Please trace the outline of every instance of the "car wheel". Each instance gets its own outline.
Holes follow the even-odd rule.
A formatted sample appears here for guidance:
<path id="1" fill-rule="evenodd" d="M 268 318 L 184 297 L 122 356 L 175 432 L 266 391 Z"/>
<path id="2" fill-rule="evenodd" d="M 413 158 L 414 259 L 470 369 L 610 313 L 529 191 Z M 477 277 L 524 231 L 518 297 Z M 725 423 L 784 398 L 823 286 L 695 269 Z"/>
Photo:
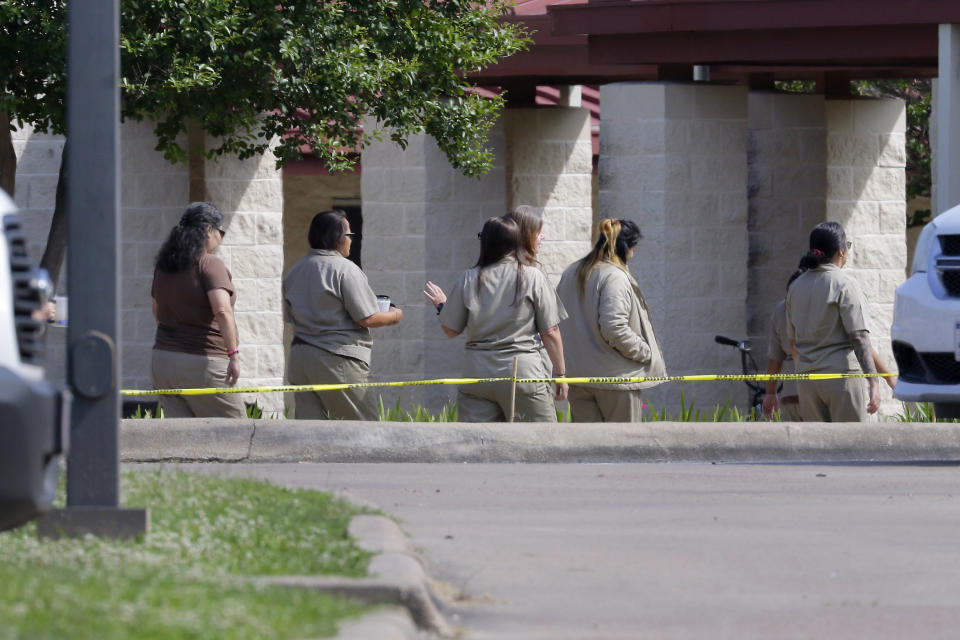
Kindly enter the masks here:
<path id="1" fill-rule="evenodd" d="M 960 418 L 960 403 L 934 403 L 934 410 L 937 420 L 957 419 Z"/>

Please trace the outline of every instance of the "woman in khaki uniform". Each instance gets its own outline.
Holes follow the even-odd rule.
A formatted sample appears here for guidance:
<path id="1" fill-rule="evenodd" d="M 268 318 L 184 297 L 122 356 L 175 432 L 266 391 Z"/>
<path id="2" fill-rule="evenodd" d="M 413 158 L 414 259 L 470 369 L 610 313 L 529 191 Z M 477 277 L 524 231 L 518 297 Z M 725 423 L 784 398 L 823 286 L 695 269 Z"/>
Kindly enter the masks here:
<path id="1" fill-rule="evenodd" d="M 789 287 L 785 305 L 788 335 L 794 346 L 797 373 L 876 373 L 868 328 L 869 320 L 866 302 L 857 280 L 841 271 L 847 261 L 852 243 L 848 242 L 843 228 L 837 222 L 826 222 L 815 226 L 810 235 L 810 250 L 800 262 L 800 269 L 804 271 Z M 798 389 L 800 413 L 805 421 L 863 421 L 878 409 L 880 401 L 878 377 L 798 381 Z"/>
<path id="2" fill-rule="evenodd" d="M 778 302 L 770 318 L 770 330 L 768 338 L 768 374 L 780 374 L 786 366 L 786 373 L 795 373 L 792 349 L 786 327 L 785 299 Z M 763 415 L 768 418 L 772 418 L 774 411 L 781 410 L 781 420 L 802 421 L 799 409 L 799 399 L 796 380 L 783 380 L 780 396 L 776 390 L 781 383 L 775 380 L 771 380 L 766 383 L 766 389 L 762 406 Z M 788 279 L 787 288 L 804 272 L 799 269 Z"/>
<path id="3" fill-rule="evenodd" d="M 778 374 L 786 368 L 786 373 L 795 373 L 792 350 L 787 332 L 785 302 L 785 298 L 777 304 L 771 316 L 768 349 L 769 360 L 767 373 Z M 777 393 L 778 381 L 772 380 L 767 382 L 763 405 L 763 414 L 769 419 L 775 411 L 780 410 L 782 419 L 793 421 L 803 421 L 799 407 L 799 398 L 797 388 L 797 381 L 784 379 L 779 397 Z M 872 358 L 877 371 L 881 373 L 891 373 L 874 347 L 872 351 Z M 884 378 L 891 390 L 896 386 L 897 376 L 888 376 Z M 804 271 L 799 269 L 788 280 L 788 288 Z"/>
<path id="4" fill-rule="evenodd" d="M 310 384 L 366 382 L 369 377 L 372 343 L 369 329 L 398 324 L 403 316 L 402 310 L 392 306 L 388 311 L 380 311 L 376 296 L 361 269 L 348 259 L 353 233 L 343 211 L 333 210 L 317 214 L 312 221 L 308 235 L 311 251 L 291 268 L 282 283 L 286 319 L 293 323 L 294 333 L 288 365 L 288 379 L 291 384 Z M 325 392 L 301 392 L 296 395 L 295 418 L 300 419 L 378 420 L 378 410 L 365 388 L 352 388 Z"/>
<path id="5" fill-rule="evenodd" d="M 600 224 L 597 243 L 588 255 L 565 270 L 558 286 L 557 291 L 570 316 L 561 324 L 564 331 L 578 337 L 567 344 L 569 375 L 576 377 L 661 377 L 667 375 L 661 348 L 654 332 L 648 309 L 638 285 L 630 273 L 626 264 L 633 255 L 641 235 L 638 226 L 630 220 L 605 219 Z M 576 384 L 571 386 L 569 393 L 572 420 L 576 422 L 635 422 L 641 419 L 641 390 L 657 385 L 661 382 L 639 382 L 624 384 Z"/>
<path id="6" fill-rule="evenodd" d="M 524 378 L 549 378 L 539 353 L 538 333 L 552 362 L 555 377 L 565 375 L 562 339 L 558 325 L 565 316 L 545 276 L 539 269 L 520 263 L 517 258 L 519 231 L 517 223 L 499 216 L 487 220 L 480 235 L 481 251 L 477 265 L 462 274 L 448 298 L 436 286 L 425 292 L 438 309 L 443 332 L 452 339 L 466 330 L 467 340 L 465 351 L 466 375 L 470 377 L 512 377 L 514 357 L 518 358 L 518 376 Z M 511 384 L 502 382 L 466 384 L 458 389 L 459 420 L 467 422 L 503 421 L 509 412 Z M 547 383 L 521 383 L 516 386 L 515 419 L 532 422 L 557 422 L 554 399 L 566 398 L 567 384 L 558 384 L 554 395 Z"/>

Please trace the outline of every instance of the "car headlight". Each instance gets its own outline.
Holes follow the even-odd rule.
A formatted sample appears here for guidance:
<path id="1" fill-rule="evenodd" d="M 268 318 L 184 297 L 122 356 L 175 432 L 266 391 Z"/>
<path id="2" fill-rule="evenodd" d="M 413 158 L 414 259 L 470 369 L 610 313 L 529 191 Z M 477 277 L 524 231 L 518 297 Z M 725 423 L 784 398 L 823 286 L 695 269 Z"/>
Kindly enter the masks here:
<path id="1" fill-rule="evenodd" d="M 929 222 L 923 229 L 917 241 L 911 268 L 911 274 L 927 272 L 927 270 L 931 255 L 935 248 L 936 238 L 936 228 L 934 222 Z"/>

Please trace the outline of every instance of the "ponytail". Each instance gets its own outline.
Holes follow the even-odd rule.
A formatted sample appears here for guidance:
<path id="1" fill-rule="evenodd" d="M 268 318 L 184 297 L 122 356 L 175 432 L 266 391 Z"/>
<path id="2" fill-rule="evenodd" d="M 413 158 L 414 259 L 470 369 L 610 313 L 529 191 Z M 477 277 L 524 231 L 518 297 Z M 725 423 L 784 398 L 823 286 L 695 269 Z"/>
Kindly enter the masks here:
<path id="1" fill-rule="evenodd" d="M 600 222 L 599 229 L 599 237 L 593 249 L 580 262 L 576 271 L 577 282 L 580 293 L 584 294 L 586 281 L 596 265 L 602 262 L 611 264 L 629 274 L 626 264 L 627 254 L 639 241 L 641 234 L 638 226 L 631 220 L 605 219 Z"/>
<path id="2" fill-rule="evenodd" d="M 838 222 L 829 221 L 818 224 L 810 233 L 809 242 L 810 250 L 801 258 L 798 269 L 801 273 L 832 261 L 838 251 L 846 246 L 846 238 L 845 231 Z"/>

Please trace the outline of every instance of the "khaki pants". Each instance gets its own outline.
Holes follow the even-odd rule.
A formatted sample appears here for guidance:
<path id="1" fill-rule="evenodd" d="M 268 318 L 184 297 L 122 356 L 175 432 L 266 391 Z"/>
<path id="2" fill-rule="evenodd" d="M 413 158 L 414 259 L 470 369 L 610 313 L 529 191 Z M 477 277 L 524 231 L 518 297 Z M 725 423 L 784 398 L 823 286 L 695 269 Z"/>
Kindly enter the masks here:
<path id="1" fill-rule="evenodd" d="M 298 344 L 291 347 L 288 370 L 289 384 L 318 384 L 367 382 L 369 377 L 369 366 L 361 360 L 334 354 L 310 345 Z M 330 419 L 378 421 L 379 414 L 367 389 L 346 389 L 320 392 L 299 392 L 295 394 L 295 419 Z"/>
<path id="2" fill-rule="evenodd" d="M 803 421 L 800 411 L 799 401 L 791 402 L 785 402 L 786 398 L 780 398 L 780 411 L 781 421 L 798 422 Z M 798 400 L 798 396 L 787 396 L 789 397 Z"/>
<path id="3" fill-rule="evenodd" d="M 509 411 L 512 382 L 492 382 L 463 385 L 458 391 L 458 420 L 462 422 L 504 422 Z M 517 383 L 516 388 L 514 414 L 514 420 L 522 422 L 557 422 L 552 385 L 545 383 Z M 482 353 L 470 353 L 467 349 L 467 377 L 508 377 L 512 375 L 513 357 L 490 352 Z M 518 378 L 543 378 L 547 376 L 540 352 L 518 355 Z"/>
<path id="4" fill-rule="evenodd" d="M 815 380 L 798 381 L 799 408 L 803 421 L 816 422 L 862 422 L 868 419 L 867 406 L 869 399 L 868 382 L 863 378 L 844 378 L 829 380 Z"/>
<path id="5" fill-rule="evenodd" d="M 153 387 L 157 389 L 185 389 L 194 388 L 225 387 L 228 359 L 153 349 L 152 353 L 151 372 Z M 216 394 L 197 396 L 161 396 L 160 402 L 166 418 L 214 417 L 237 418 L 246 418 L 246 407 L 240 394 Z"/>
<path id="6" fill-rule="evenodd" d="M 586 387 L 579 385 L 570 385 L 568 397 L 571 409 L 571 421 L 576 422 L 641 422 L 641 390 L 629 390 L 609 388 L 605 389 Z"/>

